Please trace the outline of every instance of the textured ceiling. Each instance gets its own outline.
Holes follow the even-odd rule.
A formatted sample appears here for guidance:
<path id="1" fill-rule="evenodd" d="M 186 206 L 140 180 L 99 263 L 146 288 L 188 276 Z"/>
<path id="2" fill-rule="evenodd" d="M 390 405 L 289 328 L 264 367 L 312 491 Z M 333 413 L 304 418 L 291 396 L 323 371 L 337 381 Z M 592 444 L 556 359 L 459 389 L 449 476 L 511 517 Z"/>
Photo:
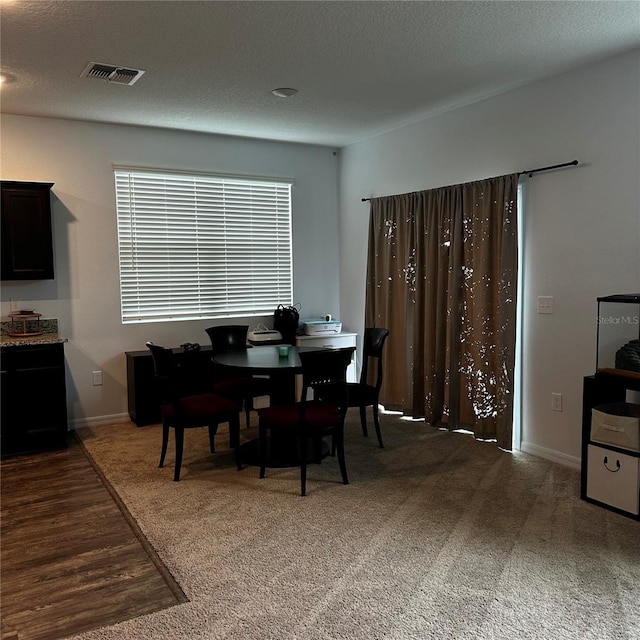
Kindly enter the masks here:
<path id="1" fill-rule="evenodd" d="M 4 0 L 0 6 L 1 69 L 11 81 L 2 86 L 1 104 L 3 113 L 142 125 L 335 146 L 339 147 L 442 111 L 479 100 L 640 46 L 640 2 L 608 1 L 378 1 L 227 2 L 223 1 L 95 1 Z M 142 69 L 147 71 L 133 87 L 121 86 L 79 76 L 90 61 Z M 290 99 L 275 98 L 270 91 L 277 87 L 296 87 L 300 94 Z"/>

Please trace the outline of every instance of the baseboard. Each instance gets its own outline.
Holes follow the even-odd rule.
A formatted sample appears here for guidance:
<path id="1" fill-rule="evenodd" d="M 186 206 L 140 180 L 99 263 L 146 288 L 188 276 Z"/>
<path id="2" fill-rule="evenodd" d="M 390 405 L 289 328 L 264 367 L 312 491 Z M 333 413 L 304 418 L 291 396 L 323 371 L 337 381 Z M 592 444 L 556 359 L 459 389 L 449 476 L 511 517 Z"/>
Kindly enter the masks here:
<path id="1" fill-rule="evenodd" d="M 556 463 L 579 470 L 581 467 L 581 459 L 576 457 L 572 456 L 553 450 L 549 449 L 527 442 L 521 441 L 520 450 L 525 453 L 549 460 Z"/>
<path id="2" fill-rule="evenodd" d="M 121 413 L 119 414 L 114 414 L 102 416 L 96 416 L 85 418 L 70 420 L 68 423 L 69 430 L 74 430 L 77 428 L 110 424 L 115 424 L 132 421 L 128 413 Z"/>

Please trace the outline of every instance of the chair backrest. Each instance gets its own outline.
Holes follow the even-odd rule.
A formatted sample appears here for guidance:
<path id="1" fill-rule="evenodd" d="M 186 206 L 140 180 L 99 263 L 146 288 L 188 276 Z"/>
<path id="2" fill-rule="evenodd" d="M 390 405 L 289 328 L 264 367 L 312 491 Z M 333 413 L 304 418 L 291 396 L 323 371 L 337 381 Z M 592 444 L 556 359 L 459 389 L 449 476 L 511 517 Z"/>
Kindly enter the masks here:
<path id="1" fill-rule="evenodd" d="M 383 376 L 382 361 L 383 363 L 382 354 L 385 341 L 389 334 L 388 330 L 384 328 L 365 328 L 363 346 L 363 359 L 360 380 L 360 384 L 367 384 L 369 369 L 369 363 L 370 359 L 377 359 L 377 365 L 376 378 L 374 386 L 379 390 L 381 386 Z"/>
<path id="2" fill-rule="evenodd" d="M 346 371 L 352 359 L 355 347 L 334 349 L 324 349 L 299 353 L 302 369 L 303 380 L 301 402 L 305 404 L 309 388 L 317 390 L 319 396 L 330 401 L 346 411 L 347 401 Z"/>
<path id="3" fill-rule="evenodd" d="M 247 348 L 248 325 L 221 325 L 209 327 L 205 330 L 210 339 L 212 347 L 213 355 L 231 351 L 241 351 Z"/>
<path id="4" fill-rule="evenodd" d="M 151 352 L 154 369 L 156 384 L 160 402 L 165 403 L 174 401 L 178 393 L 177 383 L 178 375 L 178 367 L 172 349 L 156 345 L 150 341 L 145 344 Z"/>

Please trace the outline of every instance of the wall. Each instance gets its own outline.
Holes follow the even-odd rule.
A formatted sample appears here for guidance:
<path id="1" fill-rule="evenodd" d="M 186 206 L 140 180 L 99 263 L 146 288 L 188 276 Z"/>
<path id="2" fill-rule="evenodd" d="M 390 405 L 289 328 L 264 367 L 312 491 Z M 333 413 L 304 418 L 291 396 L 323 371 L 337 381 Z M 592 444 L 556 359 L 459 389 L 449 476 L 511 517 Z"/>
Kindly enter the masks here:
<path id="1" fill-rule="evenodd" d="M 53 182 L 53 207 L 56 280 L 24 283 L 2 282 L 1 314 L 7 317 L 10 297 L 16 297 L 46 316 L 58 318 L 60 331 L 69 341 L 66 347 L 69 416 L 71 425 L 104 422 L 127 418 L 125 351 L 145 349 L 146 340 L 173 345 L 189 342 L 209 343 L 204 328 L 223 322 L 201 321 L 121 325 L 119 306 L 119 288 L 113 164 L 288 178 L 293 179 L 293 231 L 294 301 L 301 304 L 303 316 L 317 316 L 329 312 L 339 317 L 339 274 L 337 184 L 338 159 L 330 148 L 153 129 L 3 115 L 1 125 L 1 179 Z M 92 386 L 91 371 L 104 371 L 104 385 Z M 271 318 L 233 319 L 254 326 L 259 322 L 271 323 Z"/>
<path id="2" fill-rule="evenodd" d="M 342 320 L 354 330 L 363 331 L 369 205 L 360 198 L 408 192 L 464 182 L 579 159 L 580 167 L 536 175 L 525 184 L 523 324 L 522 450 L 577 466 L 580 454 L 582 379 L 595 371 L 597 296 L 640 292 L 640 52 L 636 51 L 398 129 L 342 149 L 340 170 L 341 302 Z M 535 303 L 539 295 L 554 296 L 555 314 L 538 316 Z M 551 411 L 551 392 L 563 393 L 563 412 Z"/>

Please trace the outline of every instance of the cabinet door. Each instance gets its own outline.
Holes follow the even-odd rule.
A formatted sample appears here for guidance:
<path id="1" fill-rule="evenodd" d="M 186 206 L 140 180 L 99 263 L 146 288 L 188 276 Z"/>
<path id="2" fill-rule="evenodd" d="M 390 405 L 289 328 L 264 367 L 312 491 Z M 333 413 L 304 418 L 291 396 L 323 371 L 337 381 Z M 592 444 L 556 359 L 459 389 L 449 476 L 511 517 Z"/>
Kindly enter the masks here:
<path id="1" fill-rule="evenodd" d="M 61 448 L 65 446 L 67 438 L 67 421 L 66 390 L 64 364 L 64 353 L 62 345 L 49 345 L 34 347 L 21 347 L 3 351 L 2 392 L 2 456 Z"/>
<path id="2" fill-rule="evenodd" d="M 16 371 L 13 388 L 16 411 L 13 418 L 12 431 L 22 451 L 33 451 L 63 446 L 67 435 L 66 404 L 66 390 L 63 370 L 57 367 L 43 367 L 41 368 Z"/>
<path id="3" fill-rule="evenodd" d="M 0 403 L 0 455 L 4 455 L 8 453 L 12 453 L 16 448 L 11 439 L 12 434 L 8 428 L 11 413 L 10 408 L 10 404 L 7 400 L 10 395 L 10 376 L 4 365 L 0 373 L 0 385 L 2 400 Z M 7 359 L 2 356 L 2 363 Z"/>
<path id="4" fill-rule="evenodd" d="M 23 280 L 54 279 L 50 197 L 50 189 L 52 185 L 48 183 L 24 183 L 2 182 L 1 216 L 2 247 L 1 274 L 2 280 Z"/>

